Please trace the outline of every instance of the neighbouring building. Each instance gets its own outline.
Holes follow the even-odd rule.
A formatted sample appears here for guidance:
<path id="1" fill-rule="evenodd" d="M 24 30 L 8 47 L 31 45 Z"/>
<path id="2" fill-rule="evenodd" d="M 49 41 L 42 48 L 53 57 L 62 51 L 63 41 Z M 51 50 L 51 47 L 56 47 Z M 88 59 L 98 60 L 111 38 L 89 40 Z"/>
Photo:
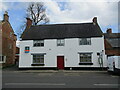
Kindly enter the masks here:
<path id="1" fill-rule="evenodd" d="M 15 63 L 15 59 L 16 47 L 16 35 L 15 35 L 11 25 L 9 21 L 9 18 L 7 10 L 4 15 L 4 19 L 1 21 L 0 22 L 0 48 L 1 46 L 0 51 L 0 63 L 2 67 L 11 65 Z"/>
<path id="2" fill-rule="evenodd" d="M 107 30 L 105 34 L 104 32 L 105 42 L 105 52 L 107 56 L 115 56 L 113 55 L 117 56 L 120 56 L 120 33 L 112 33 L 112 29 L 110 28 L 108 29 Z"/>
<path id="3" fill-rule="evenodd" d="M 94 17 L 92 22 L 88 23 L 61 24 L 56 24 L 40 25 L 32 26 L 32 22 L 28 17 L 27 20 L 27 26 L 21 37 L 22 39 L 20 42 L 20 50 L 19 67 L 20 69 L 27 68 L 27 69 L 32 68 L 37 68 L 42 69 L 46 68 L 55 69 L 86 69 L 84 68 L 93 69 L 100 68 L 102 64 L 103 69 L 104 68 L 108 67 L 107 66 L 105 51 L 104 40 L 103 32 L 101 30 L 97 22 L 97 17 Z"/>

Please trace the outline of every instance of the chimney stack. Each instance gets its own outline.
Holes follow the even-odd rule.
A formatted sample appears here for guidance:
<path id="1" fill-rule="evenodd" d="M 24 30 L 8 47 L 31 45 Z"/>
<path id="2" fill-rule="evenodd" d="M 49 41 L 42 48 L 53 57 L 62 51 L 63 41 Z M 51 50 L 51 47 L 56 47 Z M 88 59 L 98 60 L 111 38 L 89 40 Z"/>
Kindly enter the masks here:
<path id="1" fill-rule="evenodd" d="M 30 18 L 26 18 L 27 21 L 26 26 L 27 29 L 31 27 L 32 23 L 32 20 Z"/>
<path id="2" fill-rule="evenodd" d="M 112 33 L 112 29 L 110 28 L 108 28 L 106 32 L 106 33 L 111 34 Z"/>
<path id="3" fill-rule="evenodd" d="M 8 13 L 9 12 L 5 11 L 4 16 L 4 21 L 9 21 L 9 18 Z"/>
<path id="4" fill-rule="evenodd" d="M 97 17 L 94 17 L 93 20 L 93 24 L 96 25 L 97 23 Z"/>

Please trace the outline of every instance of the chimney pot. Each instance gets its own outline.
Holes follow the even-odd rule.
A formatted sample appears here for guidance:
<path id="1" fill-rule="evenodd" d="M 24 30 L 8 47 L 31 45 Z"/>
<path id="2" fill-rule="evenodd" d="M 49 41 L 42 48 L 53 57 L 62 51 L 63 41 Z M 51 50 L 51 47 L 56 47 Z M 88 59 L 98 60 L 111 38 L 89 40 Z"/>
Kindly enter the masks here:
<path id="1" fill-rule="evenodd" d="M 107 33 L 109 34 L 112 33 L 112 29 L 110 28 L 108 28 L 106 32 Z"/>
<path id="2" fill-rule="evenodd" d="M 9 12 L 5 11 L 4 16 L 4 21 L 9 21 L 9 18 L 8 13 Z"/>
<path id="3" fill-rule="evenodd" d="M 26 26 L 27 29 L 31 27 L 32 23 L 32 20 L 30 18 L 26 18 L 27 21 Z"/>
<path id="4" fill-rule="evenodd" d="M 97 17 L 94 17 L 93 20 L 93 24 L 96 25 L 97 23 Z"/>

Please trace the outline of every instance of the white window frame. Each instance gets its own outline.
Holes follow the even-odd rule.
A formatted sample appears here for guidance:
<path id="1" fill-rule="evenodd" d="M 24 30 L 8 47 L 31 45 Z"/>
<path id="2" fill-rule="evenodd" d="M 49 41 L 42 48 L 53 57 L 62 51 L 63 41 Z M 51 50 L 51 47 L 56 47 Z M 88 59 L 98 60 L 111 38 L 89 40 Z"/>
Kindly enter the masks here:
<path id="1" fill-rule="evenodd" d="M 65 39 L 57 39 L 57 46 L 65 46 Z"/>
<path id="2" fill-rule="evenodd" d="M 44 64 L 44 54 L 32 54 L 33 57 L 33 59 L 32 59 L 32 64 Z M 39 59 L 40 63 L 34 62 L 35 57 L 33 56 L 36 55 L 37 56 L 37 59 L 36 60 L 37 61 L 37 59 Z M 43 59 L 43 61 L 41 62 L 41 59 Z M 42 58 L 40 57 L 43 56 Z M 37 55 L 38 55 L 38 56 Z"/>
<path id="3" fill-rule="evenodd" d="M 6 63 L 6 56 L 0 55 L 0 63 Z M 3 58 L 3 62 L 2 60 Z"/>
<path id="4" fill-rule="evenodd" d="M 79 53 L 79 61 L 80 63 L 92 63 L 92 53 L 83 53 Z M 84 55 L 87 54 L 85 55 L 89 54 L 90 56 L 90 62 L 88 62 L 88 58 L 85 57 L 86 56 L 81 57 L 82 54 Z M 85 62 L 85 58 L 86 58 L 86 62 Z M 83 62 L 82 60 L 83 57 Z"/>
<path id="5" fill-rule="evenodd" d="M 79 38 L 79 45 L 91 45 L 91 38 Z"/>
<path id="6" fill-rule="evenodd" d="M 33 47 L 44 47 L 44 40 L 33 40 Z M 36 45 L 35 46 L 35 44 L 36 44 Z"/>

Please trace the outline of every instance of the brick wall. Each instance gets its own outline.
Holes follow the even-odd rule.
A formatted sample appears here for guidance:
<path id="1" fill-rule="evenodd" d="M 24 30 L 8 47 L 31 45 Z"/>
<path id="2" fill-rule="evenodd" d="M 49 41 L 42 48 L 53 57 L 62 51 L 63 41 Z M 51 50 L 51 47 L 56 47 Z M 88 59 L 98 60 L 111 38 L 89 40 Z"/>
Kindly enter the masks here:
<path id="1" fill-rule="evenodd" d="M 15 63 L 15 59 L 16 47 L 16 35 L 15 35 L 13 30 L 9 22 L 10 21 L 4 20 L 2 22 L 2 55 L 5 56 L 6 56 L 6 62 L 2 64 L 4 65 L 2 66 L 6 66 L 11 65 Z"/>
<path id="2" fill-rule="evenodd" d="M 15 52 L 16 46 L 16 42 L 13 30 L 12 29 L 8 22 L 5 22 L 2 26 L 2 55 L 6 56 L 6 63 L 2 65 L 7 65 L 14 64 L 15 58 Z"/>

